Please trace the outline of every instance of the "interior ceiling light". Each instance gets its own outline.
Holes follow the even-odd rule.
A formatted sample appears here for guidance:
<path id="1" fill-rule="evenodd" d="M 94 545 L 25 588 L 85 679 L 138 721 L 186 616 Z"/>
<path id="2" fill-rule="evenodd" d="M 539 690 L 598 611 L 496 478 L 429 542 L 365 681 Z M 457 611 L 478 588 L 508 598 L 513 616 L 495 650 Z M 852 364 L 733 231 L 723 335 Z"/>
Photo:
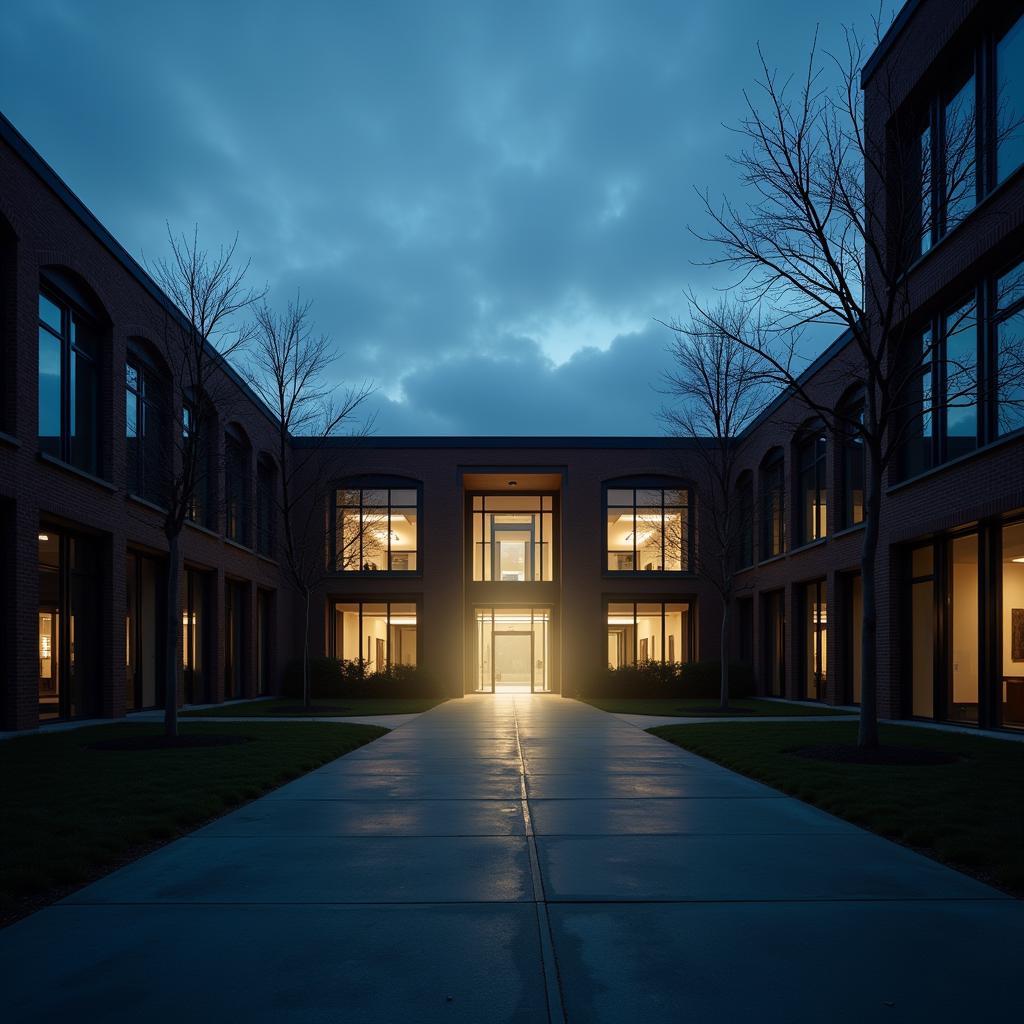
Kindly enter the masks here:
<path id="1" fill-rule="evenodd" d="M 38 533 L 38 540 L 44 542 L 49 540 L 49 536 L 44 533 Z M 1024 561 L 1024 559 L 1021 560 Z"/>
<path id="2" fill-rule="evenodd" d="M 1024 563 L 1024 556 L 1020 557 L 1017 557 L 1012 559 L 1013 562 L 1018 563 Z M 42 538 L 40 539 L 44 539 L 46 538 Z"/>

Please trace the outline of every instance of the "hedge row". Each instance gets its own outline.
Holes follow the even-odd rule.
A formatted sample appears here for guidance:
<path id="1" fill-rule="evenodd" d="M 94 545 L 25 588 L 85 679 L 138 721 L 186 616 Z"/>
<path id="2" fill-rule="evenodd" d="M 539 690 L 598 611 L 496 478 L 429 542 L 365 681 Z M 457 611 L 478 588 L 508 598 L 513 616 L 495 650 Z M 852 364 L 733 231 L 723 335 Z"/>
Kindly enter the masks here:
<path id="1" fill-rule="evenodd" d="M 720 662 L 715 660 L 677 664 L 653 662 L 645 662 L 608 669 L 589 680 L 578 689 L 579 695 L 586 697 L 700 698 L 717 699 L 720 694 Z M 729 663 L 729 693 L 731 697 L 747 697 L 754 695 L 754 682 L 752 666 L 741 663 Z"/>
<path id="2" fill-rule="evenodd" d="M 382 672 L 367 672 L 365 663 L 358 661 L 344 661 L 328 657 L 317 656 L 309 658 L 309 677 L 312 697 L 338 698 L 379 697 L 424 697 L 447 696 L 440 684 L 416 666 L 394 665 Z M 284 696 L 301 699 L 303 695 L 302 659 L 294 659 L 286 668 L 283 684 Z"/>

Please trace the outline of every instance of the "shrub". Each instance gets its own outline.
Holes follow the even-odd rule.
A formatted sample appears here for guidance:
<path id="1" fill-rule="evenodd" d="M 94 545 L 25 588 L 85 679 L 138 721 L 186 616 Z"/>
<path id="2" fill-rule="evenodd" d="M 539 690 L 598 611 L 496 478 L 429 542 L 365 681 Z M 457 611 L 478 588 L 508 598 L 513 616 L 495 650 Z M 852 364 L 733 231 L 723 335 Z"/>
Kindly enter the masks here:
<path id="1" fill-rule="evenodd" d="M 349 661 L 317 656 L 309 659 L 311 697 L 346 698 L 379 697 L 383 698 L 408 697 L 448 696 L 438 681 L 416 666 L 394 665 L 382 672 L 366 672 L 366 662 L 357 659 Z M 295 659 L 288 665 L 284 679 L 283 696 L 302 699 L 302 659 Z"/>
<path id="2" fill-rule="evenodd" d="M 679 664 L 654 662 L 649 661 L 605 670 L 579 689 L 580 695 L 587 697 L 620 698 L 636 697 L 651 698 L 686 698 L 691 697 L 717 699 L 720 691 L 720 662 L 715 660 Z M 745 697 L 753 694 L 753 672 L 748 664 L 730 663 L 730 697 Z"/>

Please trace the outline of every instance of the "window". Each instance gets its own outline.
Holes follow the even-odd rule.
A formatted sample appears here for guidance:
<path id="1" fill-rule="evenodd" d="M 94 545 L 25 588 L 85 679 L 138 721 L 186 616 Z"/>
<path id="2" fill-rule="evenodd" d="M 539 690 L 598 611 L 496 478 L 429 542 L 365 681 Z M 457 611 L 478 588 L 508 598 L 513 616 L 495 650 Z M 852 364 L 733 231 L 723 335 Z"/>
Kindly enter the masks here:
<path id="1" fill-rule="evenodd" d="M 827 533 L 827 494 L 826 471 L 827 442 L 821 422 L 816 422 L 806 428 L 797 444 L 798 534 L 800 544 L 806 544 L 824 538 Z"/>
<path id="2" fill-rule="evenodd" d="M 256 529 L 257 551 L 266 556 L 273 556 L 275 551 L 277 510 L 276 497 L 276 470 L 272 461 L 265 455 L 260 457 L 257 464 L 256 499 Z"/>
<path id="3" fill-rule="evenodd" d="M 611 572 L 688 572 L 690 568 L 690 490 L 682 487 L 623 487 L 613 486 L 606 489 L 606 516 L 607 570 Z"/>
<path id="4" fill-rule="evenodd" d="M 332 565 L 335 572 L 416 572 L 418 565 L 419 531 L 419 488 L 406 486 L 352 487 L 336 490 L 335 495 Z"/>
<path id="5" fill-rule="evenodd" d="M 863 522 L 865 517 L 866 453 L 863 436 L 857 431 L 857 425 L 863 423 L 865 410 L 863 393 L 858 393 L 844 403 L 842 407 L 842 417 L 843 425 L 841 460 L 838 468 L 839 472 L 841 493 L 839 508 L 842 528 L 848 528 Z"/>
<path id="6" fill-rule="evenodd" d="M 911 581 L 910 608 L 911 714 L 915 716 L 931 718 L 934 714 L 936 618 L 934 565 L 934 549 L 930 544 L 913 550 L 910 557 L 911 567 Z"/>
<path id="7" fill-rule="evenodd" d="M 98 432 L 97 428 L 99 333 L 93 320 L 54 292 L 46 290 L 39 294 L 38 363 L 38 432 L 39 450 L 89 473 L 98 473 Z"/>
<path id="8" fill-rule="evenodd" d="M 248 603 L 249 585 L 241 581 L 228 579 L 224 583 L 224 617 L 223 626 L 224 648 L 224 699 L 235 699 L 243 697 L 248 671 L 247 661 L 249 608 Z"/>
<path id="9" fill-rule="evenodd" d="M 977 447 L 981 436 L 980 397 L 984 392 L 984 383 L 979 377 L 979 334 L 976 301 L 971 297 L 921 331 L 919 347 L 920 369 L 912 378 L 907 395 L 907 412 L 899 467 L 902 478 L 913 476 L 933 466 L 969 453 Z"/>
<path id="10" fill-rule="evenodd" d="M 997 280 L 995 288 L 995 311 L 993 328 L 995 355 L 992 361 L 995 366 L 995 436 L 1002 436 L 1024 427 L 1024 263 L 1020 263 Z"/>
<path id="11" fill-rule="evenodd" d="M 417 605 L 411 602 L 334 602 L 331 615 L 332 647 L 335 658 L 347 662 L 361 662 L 363 670 L 369 674 L 386 671 L 393 665 L 415 666 L 417 662 Z"/>
<path id="12" fill-rule="evenodd" d="M 996 129 L 996 180 L 999 184 L 1024 163 L 1024 17 L 1020 17 L 1002 36 L 995 46 L 995 107 Z"/>
<path id="13" fill-rule="evenodd" d="M 156 559 L 129 550 L 126 557 L 126 593 L 125 648 L 126 679 L 125 702 L 126 709 L 135 710 L 160 706 L 165 696 L 158 687 L 162 655 L 163 621 L 163 590 L 162 567 Z"/>
<path id="14" fill-rule="evenodd" d="M 184 700 L 186 704 L 200 703 L 206 699 L 205 670 L 208 631 L 206 611 L 207 575 L 186 567 L 181 587 L 182 619 L 182 679 Z"/>
<path id="15" fill-rule="evenodd" d="M 1009 23 L 993 4 L 994 20 L 966 53 L 964 64 L 950 74 L 948 65 L 940 62 L 944 82 L 952 80 L 952 87 L 932 96 L 922 112 L 916 135 L 921 221 L 921 252 L 927 251 L 937 240 L 963 222 L 983 196 L 1003 182 L 1024 163 L 1024 18 L 1018 17 Z M 975 68 L 986 68 L 986 74 L 975 74 Z"/>
<path id="16" fill-rule="evenodd" d="M 201 415 L 199 406 L 195 403 L 185 402 L 182 411 L 182 453 L 183 471 L 189 494 L 189 504 L 187 515 L 189 521 L 210 527 L 213 510 L 210 464 L 209 428 L 215 417 L 208 410 Z"/>
<path id="17" fill-rule="evenodd" d="M 656 602 L 610 602 L 607 607 L 607 655 L 609 668 L 613 669 L 645 662 L 655 662 L 673 664 L 693 661 L 691 606 L 689 602 L 668 603 Z"/>
<path id="18" fill-rule="evenodd" d="M 763 651 L 763 662 L 765 678 L 765 689 L 768 695 L 779 697 L 784 695 L 786 687 L 786 604 L 784 591 L 776 590 L 764 594 L 762 600 L 764 638 Z"/>
<path id="19" fill-rule="evenodd" d="M 1002 649 L 998 660 L 1000 689 L 998 703 L 1000 710 L 999 722 L 1002 726 L 1024 728 L 1024 521 L 1001 526 L 1001 547 Z"/>
<path id="20" fill-rule="evenodd" d="M 130 493 L 161 505 L 166 498 L 165 489 L 168 469 L 166 448 L 167 410 L 167 385 L 163 377 L 141 352 L 130 351 L 126 363 L 125 393 L 126 397 L 126 468 L 127 486 Z"/>
<path id="21" fill-rule="evenodd" d="M 754 511 L 753 481 L 752 475 L 748 470 L 739 475 L 737 486 L 737 510 L 739 519 L 738 530 L 739 540 L 738 549 L 738 561 L 739 567 L 743 568 L 751 566 L 754 560 L 754 538 L 753 533 Z"/>
<path id="22" fill-rule="evenodd" d="M 503 493 L 494 495 L 472 495 L 473 581 L 527 582 L 552 580 L 554 572 L 553 557 L 554 496 L 550 495 L 512 495 Z"/>
<path id="23" fill-rule="evenodd" d="M 761 560 L 780 555 L 785 550 L 784 521 L 784 457 L 781 449 L 776 448 L 766 456 L 760 470 L 761 538 Z"/>
<path id="24" fill-rule="evenodd" d="M 226 513 L 225 532 L 229 539 L 246 546 L 250 545 L 250 464 L 248 444 L 237 428 L 229 428 L 225 438 L 225 460 L 224 464 L 225 508 Z"/>
<path id="25" fill-rule="evenodd" d="M 805 699 L 819 700 L 824 698 L 827 675 L 827 607 L 824 581 L 815 581 L 804 586 L 803 591 L 804 630 L 803 685 Z"/>

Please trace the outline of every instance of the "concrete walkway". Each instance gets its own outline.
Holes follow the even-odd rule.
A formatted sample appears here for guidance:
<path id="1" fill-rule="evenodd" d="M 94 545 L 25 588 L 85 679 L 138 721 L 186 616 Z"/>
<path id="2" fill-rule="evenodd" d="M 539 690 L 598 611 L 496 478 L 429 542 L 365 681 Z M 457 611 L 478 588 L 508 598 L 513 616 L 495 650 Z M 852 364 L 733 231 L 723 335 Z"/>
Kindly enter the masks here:
<path id="1" fill-rule="evenodd" d="M 1012 1019 L 1020 1009 L 1019 960 L 1024 943 L 1024 905 L 950 870 L 696 757 L 586 705 L 554 697 L 478 697 L 446 703 L 349 756 L 335 761 L 0 932 L 0 1006 L 5 1020 L 420 1022 L 696 1022 L 947 1021 Z"/>

